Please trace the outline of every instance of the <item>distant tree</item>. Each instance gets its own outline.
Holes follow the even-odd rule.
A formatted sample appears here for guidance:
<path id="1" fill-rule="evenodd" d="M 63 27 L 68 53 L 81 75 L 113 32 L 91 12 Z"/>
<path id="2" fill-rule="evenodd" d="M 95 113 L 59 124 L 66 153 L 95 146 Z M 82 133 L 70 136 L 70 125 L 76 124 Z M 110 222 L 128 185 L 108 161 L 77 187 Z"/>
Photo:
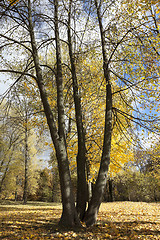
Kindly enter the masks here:
<path id="1" fill-rule="evenodd" d="M 46 168 L 45 168 L 39 172 L 38 188 L 36 193 L 36 197 L 38 201 L 43 201 L 52 202 L 53 199 L 52 198 L 53 179 L 53 177 L 51 172 L 52 171 Z"/>
<path id="2" fill-rule="evenodd" d="M 0 183 L 1 189 L 5 190 L 5 192 L 10 191 L 11 193 L 15 192 L 16 197 L 18 193 L 18 189 L 22 189 L 20 191 L 21 193 L 23 188 L 24 201 L 26 204 L 27 198 L 27 194 L 30 188 L 30 192 L 34 193 L 36 188 L 36 181 L 37 175 L 36 177 L 35 170 L 39 167 L 36 166 L 37 162 L 36 155 L 36 142 L 34 142 L 35 135 L 32 129 L 32 125 L 28 118 L 30 113 L 29 106 L 26 106 L 26 103 L 22 97 L 17 97 L 15 94 L 17 89 L 14 89 L 14 95 L 12 95 L 12 103 L 11 107 L 8 100 L 5 104 L 1 110 L 1 124 L 2 122 L 1 128 L 3 138 L 5 142 L 5 147 L 3 151 L 3 155 L 1 159 L 1 181 Z"/>

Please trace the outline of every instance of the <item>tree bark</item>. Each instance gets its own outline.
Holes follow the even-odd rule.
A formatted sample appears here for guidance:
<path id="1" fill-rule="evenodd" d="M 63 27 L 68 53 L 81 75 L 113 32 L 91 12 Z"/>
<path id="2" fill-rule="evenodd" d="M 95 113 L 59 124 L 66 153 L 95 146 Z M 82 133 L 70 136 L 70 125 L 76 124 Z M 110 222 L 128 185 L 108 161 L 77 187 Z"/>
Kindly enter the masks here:
<path id="1" fill-rule="evenodd" d="M 27 203 L 28 187 L 28 162 L 29 158 L 28 149 L 28 125 L 27 127 L 28 122 L 27 109 L 24 111 L 26 111 L 25 126 L 25 173 L 24 184 L 23 199 L 23 203 L 25 204 Z"/>
<path id="2" fill-rule="evenodd" d="M 84 219 L 87 226 L 91 226 L 95 224 L 100 205 L 103 199 L 104 191 L 106 187 L 107 177 L 108 170 L 110 162 L 111 138 L 112 128 L 112 93 L 110 80 L 109 71 L 105 41 L 105 37 L 102 23 L 102 19 L 100 11 L 100 6 L 98 6 L 97 0 L 95 0 L 95 5 L 97 12 L 98 19 L 100 32 L 101 36 L 102 51 L 103 57 L 103 65 L 104 75 L 106 82 L 106 100 L 105 119 L 104 138 L 103 143 L 103 147 L 101 161 L 99 172 L 96 182 L 91 200 L 89 204 L 89 206 Z"/>
<path id="3" fill-rule="evenodd" d="M 112 202 L 113 202 L 113 180 L 112 179 L 108 179 L 108 183 L 109 187 L 108 185 L 109 191 L 109 201 Z"/>
<path id="4" fill-rule="evenodd" d="M 72 0 L 70 0 L 69 4 L 68 21 L 68 40 L 69 52 L 71 67 L 72 80 L 73 92 L 75 107 L 76 122 L 78 138 L 78 145 L 77 164 L 77 204 L 76 206 L 78 215 L 82 221 L 84 216 L 86 208 L 87 194 L 86 172 L 85 170 L 86 164 L 86 153 L 85 140 L 85 136 L 82 118 L 82 114 L 81 101 L 78 89 L 78 84 L 76 72 L 75 61 L 73 54 L 72 46 L 71 31 L 71 12 Z"/>
<path id="5" fill-rule="evenodd" d="M 87 179 L 87 198 L 88 204 L 90 202 L 92 195 L 92 184 L 93 186 L 91 179 L 90 164 L 90 162 L 87 158 L 86 161 L 86 165 Z"/>
<path id="6" fill-rule="evenodd" d="M 106 86 L 106 106 L 105 123 L 104 140 L 103 147 L 103 151 L 101 161 L 100 168 L 96 183 L 94 188 L 92 197 L 87 211 L 84 220 L 87 226 L 90 226 L 95 224 L 96 222 L 97 216 L 101 202 L 102 202 L 103 198 L 104 191 L 106 187 L 107 177 L 108 170 L 110 162 L 110 156 L 111 142 L 112 122 L 112 101 L 111 86 L 109 82 Z"/>
<path id="7" fill-rule="evenodd" d="M 12 157 L 13 151 L 9 157 L 9 159 L 7 163 L 6 168 L 1 180 L 0 185 L 0 194 L 2 191 L 3 184 L 7 174 L 11 160 L 12 160 Z"/>
<path id="8" fill-rule="evenodd" d="M 50 106 L 48 100 L 46 90 L 45 90 L 41 67 L 40 68 L 38 53 L 36 45 L 32 20 L 31 9 L 31 4 L 30 0 L 28 0 L 29 29 L 30 36 L 34 62 L 36 73 L 37 80 L 37 84 L 39 89 L 41 98 L 50 132 L 51 137 L 55 148 L 59 171 L 61 191 L 62 202 L 63 208 L 62 215 L 60 220 L 60 224 L 68 227 L 72 227 L 76 225 L 80 225 L 80 222 L 78 218 L 75 206 L 70 174 L 69 167 L 69 163 L 67 155 L 66 147 L 65 134 L 64 112 L 63 99 L 63 90 L 61 72 L 60 51 L 58 25 L 58 1 L 56 0 L 54 1 L 55 13 L 55 31 L 56 45 L 57 67 L 57 73 L 56 77 L 57 89 L 57 97 L 58 119 L 58 132 L 57 130 L 55 120 Z"/>

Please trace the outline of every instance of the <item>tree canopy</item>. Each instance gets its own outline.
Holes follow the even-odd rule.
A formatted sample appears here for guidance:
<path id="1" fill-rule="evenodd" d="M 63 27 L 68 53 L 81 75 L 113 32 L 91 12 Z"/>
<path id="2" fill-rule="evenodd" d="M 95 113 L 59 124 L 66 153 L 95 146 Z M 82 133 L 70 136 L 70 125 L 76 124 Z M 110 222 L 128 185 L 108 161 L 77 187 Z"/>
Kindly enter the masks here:
<path id="1" fill-rule="evenodd" d="M 159 6 L 158 1 L 141 0 L 127 1 L 123 0 L 117 1 L 105 1 L 93 0 L 82 1 L 34 0 L 21 1 L 13 0 L 9 1 L 3 0 L 0 5 L 1 16 L 0 20 L 3 25 L 0 34 L 0 73 L 8 77 L 7 81 L 12 81 L 11 85 L 7 91 L 1 95 L 2 102 L 6 101 L 9 107 L 14 105 L 14 100 L 22 107 L 20 111 L 20 122 L 23 118 L 23 122 L 25 138 L 25 185 L 28 189 L 27 178 L 28 174 L 27 161 L 29 157 L 28 138 L 29 128 L 32 127 L 37 134 L 47 130 L 50 135 L 50 142 L 47 140 L 53 149 L 57 160 L 63 209 L 60 224 L 67 226 L 77 226 L 81 225 L 80 221 L 84 221 L 88 227 L 95 224 L 100 205 L 102 201 L 108 177 L 112 177 L 129 162 L 133 162 L 135 149 L 143 147 L 143 141 L 140 137 L 143 129 L 146 135 L 152 133 L 155 137 L 157 144 L 159 137 L 159 118 L 158 114 L 159 108 L 159 60 L 160 56 L 159 41 Z M 72 182 L 72 174 L 76 168 L 77 182 L 76 205 Z M 25 96 L 28 106 L 23 116 L 23 100 Z M 91 182 L 94 182 L 94 188 L 91 192 Z M 27 192 L 24 187 L 24 197 Z M 2 146 L 6 140 L 2 139 Z"/>

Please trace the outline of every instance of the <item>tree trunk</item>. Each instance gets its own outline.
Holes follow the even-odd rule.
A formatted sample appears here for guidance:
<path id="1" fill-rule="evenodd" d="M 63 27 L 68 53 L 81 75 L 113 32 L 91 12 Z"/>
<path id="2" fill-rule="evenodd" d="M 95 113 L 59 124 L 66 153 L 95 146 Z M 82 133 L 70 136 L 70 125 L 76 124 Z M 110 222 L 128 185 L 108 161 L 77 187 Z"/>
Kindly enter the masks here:
<path id="1" fill-rule="evenodd" d="M 66 148 L 65 134 L 64 115 L 63 94 L 63 90 L 61 74 L 60 50 L 59 41 L 58 23 L 58 19 L 57 15 L 58 11 L 58 4 L 57 0 L 54 1 L 55 13 L 55 31 L 56 45 L 57 67 L 57 73 L 56 77 L 57 89 L 57 96 L 58 118 L 58 132 L 57 130 L 55 120 L 50 106 L 48 100 L 46 90 L 45 90 L 41 67 L 40 68 L 38 53 L 35 40 L 31 11 L 31 4 L 30 0 L 28 0 L 29 28 L 34 63 L 35 65 L 36 75 L 37 79 L 36 79 L 44 109 L 44 110 L 49 128 L 51 137 L 55 148 L 59 171 L 61 191 L 63 209 L 62 214 L 60 221 L 60 224 L 68 227 L 72 227 L 76 225 L 80 225 L 80 222 L 78 218 L 75 206 L 70 174 L 69 165 Z"/>
<path id="2" fill-rule="evenodd" d="M 78 137 L 78 152 L 76 160 L 77 160 L 77 204 L 76 206 L 78 215 L 82 221 L 84 216 L 86 208 L 87 194 L 86 171 L 85 173 L 86 159 L 86 155 L 85 138 L 84 129 L 82 119 L 82 114 L 81 101 L 80 96 L 78 90 L 78 84 L 75 65 L 75 60 L 73 56 L 72 46 L 71 31 L 71 12 L 72 0 L 70 0 L 69 4 L 68 21 L 68 39 L 69 53 L 71 66 L 72 80 L 73 92 L 75 107 L 76 122 Z"/>
<path id="3" fill-rule="evenodd" d="M 15 147 L 12 143 L 12 142 L 11 140 L 8 148 L 9 155 L 9 159 L 6 165 L 6 169 L 5 169 L 4 173 L 0 182 L 0 192 L 1 194 L 3 184 L 7 174 L 11 160 L 12 160 L 12 156 L 14 151 L 14 147 Z M 2 169 L 5 163 L 5 157 L 7 156 L 4 156 L 4 158 L 1 163 L 0 168 L 0 172 L 2 172 Z"/>
<path id="4" fill-rule="evenodd" d="M 15 196 L 15 201 L 19 200 L 18 199 L 18 181 L 19 183 L 18 178 L 18 174 L 16 177 L 16 183 Z"/>
<path id="5" fill-rule="evenodd" d="M 96 183 L 94 188 L 92 197 L 87 211 L 84 219 L 87 226 L 90 226 L 95 224 L 100 205 L 103 199 L 104 191 L 106 187 L 107 177 L 108 170 L 110 162 L 111 138 L 112 128 L 112 95 L 110 79 L 109 72 L 108 64 L 106 47 L 105 42 L 105 37 L 102 23 L 102 19 L 100 11 L 100 6 L 98 6 L 97 0 L 95 0 L 95 7 L 96 7 L 99 24 L 99 26 L 101 37 L 102 50 L 103 58 L 103 65 L 104 75 L 106 82 L 106 101 L 105 120 L 104 137 L 103 144 L 103 148 L 101 162 L 99 172 Z"/>
<path id="6" fill-rule="evenodd" d="M 108 185 L 109 191 L 109 201 L 112 202 L 113 202 L 113 180 L 112 179 L 108 179 L 108 183 L 109 187 Z"/>
<path id="7" fill-rule="evenodd" d="M 108 170 L 110 162 L 110 157 L 111 141 L 112 121 L 112 100 L 111 89 L 111 85 L 108 83 L 106 86 L 106 106 L 105 125 L 104 140 L 103 147 L 103 151 L 102 155 L 100 168 L 96 183 L 94 187 L 93 194 L 87 211 L 84 220 L 87 226 L 90 226 L 95 224 L 100 205 L 103 199 L 103 197 L 104 191 L 106 187 L 107 177 Z"/>
<path id="8" fill-rule="evenodd" d="M 10 154 L 9 159 L 7 163 L 6 168 L 1 180 L 0 185 L 0 194 L 2 191 L 3 184 L 7 174 L 9 167 L 9 165 L 12 159 L 12 155 L 14 153 L 11 153 L 11 156 Z"/>
<path id="9" fill-rule="evenodd" d="M 90 163 L 88 159 L 86 159 L 86 165 L 87 179 L 87 198 L 88 204 L 90 202 L 92 195 L 92 185 L 91 178 L 90 167 Z"/>
<path id="10" fill-rule="evenodd" d="M 26 111 L 25 127 L 25 173 L 24 184 L 23 199 L 23 203 L 25 204 L 27 203 L 28 187 L 28 159 L 29 161 L 28 156 L 29 158 L 28 153 L 28 129 L 27 124 L 28 120 L 27 113 Z"/>

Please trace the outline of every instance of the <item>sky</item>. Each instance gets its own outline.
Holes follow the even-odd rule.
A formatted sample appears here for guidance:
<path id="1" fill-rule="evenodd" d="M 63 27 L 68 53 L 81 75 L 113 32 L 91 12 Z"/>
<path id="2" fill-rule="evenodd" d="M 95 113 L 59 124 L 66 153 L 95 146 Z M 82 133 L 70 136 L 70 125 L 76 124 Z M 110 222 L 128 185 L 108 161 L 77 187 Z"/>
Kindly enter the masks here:
<path id="1" fill-rule="evenodd" d="M 3 78 L 3 75 L 0 74 L 0 95 L 4 94 L 7 89 L 8 89 L 9 85 L 8 83 L 4 83 L 3 80 L 4 76 Z"/>
<path id="2" fill-rule="evenodd" d="M 9 77 L 9 75 L 2 73 L 0 73 L 0 97 L 2 97 L 2 96 L 10 86 L 13 82 L 15 80 L 10 80 Z"/>

